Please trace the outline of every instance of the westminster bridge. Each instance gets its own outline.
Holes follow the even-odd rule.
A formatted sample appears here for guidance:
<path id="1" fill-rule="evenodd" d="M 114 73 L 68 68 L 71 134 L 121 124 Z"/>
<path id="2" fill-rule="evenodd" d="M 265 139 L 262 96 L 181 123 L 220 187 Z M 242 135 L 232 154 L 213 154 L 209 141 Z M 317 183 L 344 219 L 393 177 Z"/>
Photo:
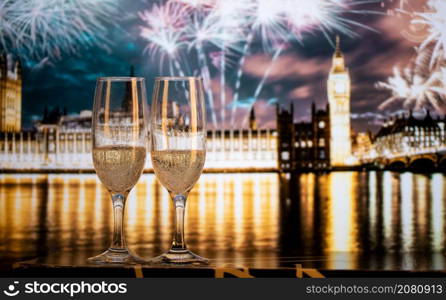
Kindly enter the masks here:
<path id="1" fill-rule="evenodd" d="M 421 148 L 419 149 L 406 152 L 396 153 L 379 156 L 373 154 L 361 160 L 362 165 L 369 168 L 373 168 L 395 170 L 411 170 L 424 171 L 422 170 L 431 171 L 433 170 L 446 171 L 446 146 L 441 147 L 433 148 L 430 147 L 426 149 Z"/>

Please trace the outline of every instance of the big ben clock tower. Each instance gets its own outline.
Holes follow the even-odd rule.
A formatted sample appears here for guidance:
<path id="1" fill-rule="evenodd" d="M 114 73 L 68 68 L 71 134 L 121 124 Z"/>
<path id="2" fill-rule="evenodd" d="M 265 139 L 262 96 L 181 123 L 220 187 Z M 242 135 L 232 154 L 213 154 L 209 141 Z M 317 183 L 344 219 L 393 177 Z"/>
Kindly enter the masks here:
<path id="1" fill-rule="evenodd" d="M 328 79 L 328 96 L 330 111 L 330 164 L 333 166 L 342 166 L 346 165 L 348 160 L 351 156 L 350 123 L 350 78 L 347 67 L 345 69 L 345 64 L 344 57 L 340 49 L 339 35 L 336 39 L 336 50 L 333 56 L 333 62 Z"/>

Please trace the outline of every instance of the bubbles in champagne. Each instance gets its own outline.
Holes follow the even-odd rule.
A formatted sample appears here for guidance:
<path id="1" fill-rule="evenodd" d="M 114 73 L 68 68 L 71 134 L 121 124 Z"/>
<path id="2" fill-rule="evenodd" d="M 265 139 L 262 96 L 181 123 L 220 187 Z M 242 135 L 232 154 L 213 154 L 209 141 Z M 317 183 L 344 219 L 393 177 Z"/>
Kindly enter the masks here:
<path id="1" fill-rule="evenodd" d="M 139 146 L 114 145 L 110 146 L 95 147 L 93 150 L 93 159 L 95 170 L 102 183 L 112 192 L 121 193 L 129 191 L 137 182 L 144 168 L 146 153 L 146 148 Z"/>
<path id="2" fill-rule="evenodd" d="M 162 150 L 160 151 L 152 151 L 151 155 L 153 167 L 158 179 L 161 183 L 168 191 L 178 195 L 190 190 L 199 178 L 203 168 L 205 160 L 205 150 Z"/>

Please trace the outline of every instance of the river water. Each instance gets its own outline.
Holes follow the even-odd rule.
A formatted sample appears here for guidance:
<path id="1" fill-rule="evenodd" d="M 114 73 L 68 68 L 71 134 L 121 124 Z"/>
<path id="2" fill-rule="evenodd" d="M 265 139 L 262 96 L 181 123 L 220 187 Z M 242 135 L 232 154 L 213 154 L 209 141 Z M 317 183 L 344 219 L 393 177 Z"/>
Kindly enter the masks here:
<path id="1" fill-rule="evenodd" d="M 292 176 L 273 173 L 204 174 L 190 194 L 187 206 L 186 238 L 188 247 L 203 256 L 213 259 L 231 258 L 251 262 L 261 261 L 262 267 L 276 267 L 289 257 L 323 257 L 332 262 L 327 267 L 350 269 L 363 268 L 444 269 L 446 265 L 444 254 L 446 227 L 446 192 L 444 188 L 446 177 L 441 174 L 424 175 L 408 173 L 374 172 L 337 172 L 318 174 L 310 173 Z M 56 254 L 73 265 L 106 249 L 110 240 L 112 224 L 111 203 L 108 193 L 93 174 L 0 174 L 0 256 L 3 263 Z M 149 258 L 166 250 L 169 246 L 172 234 L 173 213 L 168 194 L 152 174 L 144 174 L 129 196 L 126 208 L 125 230 L 129 247 L 140 256 Z"/>

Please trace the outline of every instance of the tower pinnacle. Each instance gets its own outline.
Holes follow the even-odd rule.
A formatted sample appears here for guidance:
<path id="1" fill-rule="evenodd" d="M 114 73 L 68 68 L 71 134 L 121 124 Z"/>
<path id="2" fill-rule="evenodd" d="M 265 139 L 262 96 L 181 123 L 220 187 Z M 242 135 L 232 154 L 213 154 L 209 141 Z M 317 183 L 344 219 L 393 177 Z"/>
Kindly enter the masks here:
<path id="1" fill-rule="evenodd" d="M 333 55 L 333 61 L 332 68 L 331 72 L 344 72 L 346 71 L 345 67 L 345 63 L 344 56 L 341 50 L 340 43 L 340 37 L 338 36 L 336 36 L 336 47 L 335 51 Z"/>
<path id="2" fill-rule="evenodd" d="M 343 55 L 340 48 L 340 38 L 338 34 L 336 37 L 336 47 L 334 57 L 343 57 Z"/>
<path id="3" fill-rule="evenodd" d="M 340 52 L 340 38 L 338 34 L 336 37 L 336 52 Z"/>
<path id="4" fill-rule="evenodd" d="M 249 123 L 249 128 L 252 130 L 257 130 L 257 124 L 255 114 L 254 106 L 253 105 L 250 112 Z"/>

